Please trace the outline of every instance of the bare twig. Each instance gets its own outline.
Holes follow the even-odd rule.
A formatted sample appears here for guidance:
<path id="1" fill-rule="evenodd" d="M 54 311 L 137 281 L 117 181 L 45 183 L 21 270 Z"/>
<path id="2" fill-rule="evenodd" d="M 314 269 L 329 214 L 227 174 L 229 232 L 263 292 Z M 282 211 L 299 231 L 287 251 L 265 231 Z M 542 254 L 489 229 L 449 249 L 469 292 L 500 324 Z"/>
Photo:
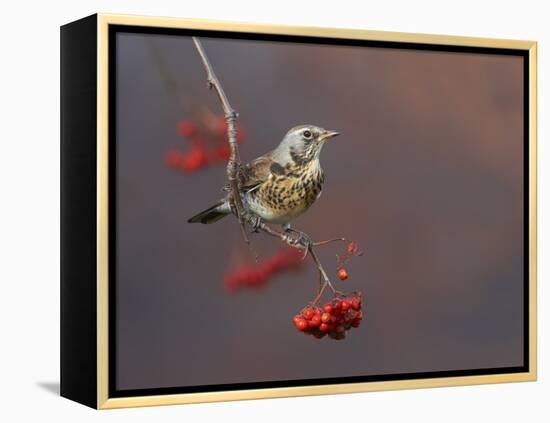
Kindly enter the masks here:
<path id="1" fill-rule="evenodd" d="M 230 104 L 221 84 L 216 76 L 200 41 L 197 37 L 192 37 L 195 46 L 207 75 L 207 83 L 209 89 L 214 89 L 222 105 L 227 124 L 228 140 L 230 148 L 230 156 L 227 165 L 226 172 L 230 189 L 231 202 L 241 226 L 242 233 L 247 244 L 250 245 L 250 241 L 246 232 L 246 212 L 244 208 L 240 194 L 240 190 L 238 176 L 241 164 L 236 139 L 236 127 L 235 123 L 237 114 Z"/>
<path id="2" fill-rule="evenodd" d="M 318 303 L 323 294 L 323 293 L 328 285 L 323 281 L 323 278 L 321 273 L 319 271 L 319 286 L 318 291 L 315 297 L 309 304 L 313 307 L 317 306 Z"/>
<path id="3" fill-rule="evenodd" d="M 313 249 L 312 245 L 309 246 L 309 251 L 311 256 L 315 263 L 324 281 L 324 285 L 329 287 L 335 296 L 336 295 L 342 295 L 343 293 L 335 289 L 327 275 L 318 258 L 316 254 Z"/>
<path id="4" fill-rule="evenodd" d="M 286 232 L 275 230 L 261 221 L 255 222 L 256 218 L 252 212 L 245 209 L 241 198 L 238 174 L 241 166 L 236 139 L 236 128 L 235 123 L 237 114 L 230 104 L 220 82 L 214 72 L 212 66 L 200 41 L 197 37 L 191 37 L 198 52 L 207 75 L 208 89 L 214 89 L 223 107 L 228 131 L 228 140 L 230 148 L 230 155 L 227 166 L 226 172 L 229 183 L 230 191 L 229 195 L 235 214 L 239 220 L 245 241 L 250 247 L 250 242 L 246 230 L 246 224 L 253 224 L 256 230 L 278 238 L 292 247 L 302 249 L 307 253 L 309 252 L 319 272 L 321 283 L 315 302 L 318 301 L 327 286 L 331 289 L 334 295 L 342 294 L 334 288 L 313 249 L 314 246 L 320 246 L 336 241 L 344 240 L 344 237 L 315 243 L 310 241 L 306 235 L 302 239 L 292 237 Z"/>
<path id="5" fill-rule="evenodd" d="M 327 244 L 339 241 L 346 241 L 346 239 L 344 238 L 333 238 L 335 239 L 331 239 L 322 241 L 318 241 L 313 243 L 313 246 L 320 246 L 327 245 Z"/>

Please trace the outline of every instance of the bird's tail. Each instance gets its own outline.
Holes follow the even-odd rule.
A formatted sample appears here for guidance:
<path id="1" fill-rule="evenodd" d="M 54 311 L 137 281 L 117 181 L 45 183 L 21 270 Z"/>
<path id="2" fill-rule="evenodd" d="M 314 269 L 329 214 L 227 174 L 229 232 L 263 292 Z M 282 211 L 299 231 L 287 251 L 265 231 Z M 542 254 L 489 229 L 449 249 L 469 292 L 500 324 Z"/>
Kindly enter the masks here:
<path id="1" fill-rule="evenodd" d="M 222 201 L 188 219 L 188 223 L 196 223 L 209 224 L 214 223 L 219 220 L 231 213 L 228 202 L 222 200 Z"/>

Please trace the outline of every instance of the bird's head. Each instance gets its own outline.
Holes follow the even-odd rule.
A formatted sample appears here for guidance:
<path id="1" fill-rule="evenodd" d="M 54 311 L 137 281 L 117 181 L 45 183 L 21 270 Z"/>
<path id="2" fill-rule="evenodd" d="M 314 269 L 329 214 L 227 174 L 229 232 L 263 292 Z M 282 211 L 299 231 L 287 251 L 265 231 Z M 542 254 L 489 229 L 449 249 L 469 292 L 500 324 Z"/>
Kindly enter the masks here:
<path id="1" fill-rule="evenodd" d="M 334 131 L 324 129 L 320 127 L 312 125 L 299 125 L 289 130 L 275 151 L 276 156 L 280 158 L 282 162 L 293 162 L 297 165 L 302 165 L 318 159 L 323 145 L 328 140 L 340 134 Z"/>

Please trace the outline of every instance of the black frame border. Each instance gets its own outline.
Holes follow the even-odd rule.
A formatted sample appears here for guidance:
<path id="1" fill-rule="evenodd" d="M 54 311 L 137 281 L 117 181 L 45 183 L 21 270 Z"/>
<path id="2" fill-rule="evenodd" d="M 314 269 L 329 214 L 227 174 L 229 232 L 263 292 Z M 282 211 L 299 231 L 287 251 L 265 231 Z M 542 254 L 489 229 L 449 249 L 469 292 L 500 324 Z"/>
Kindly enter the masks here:
<path id="1" fill-rule="evenodd" d="M 529 244 L 530 238 L 529 224 L 530 220 L 530 180 L 529 176 L 530 138 L 529 122 L 530 104 L 529 80 L 530 74 L 529 51 L 521 49 L 478 47 L 387 41 L 378 41 L 310 36 L 280 35 L 226 31 L 187 29 L 108 24 L 108 120 L 109 154 L 108 167 L 109 178 L 108 185 L 108 219 L 109 223 L 108 258 L 109 265 L 108 274 L 108 318 L 108 398 L 117 398 L 158 395 L 165 395 L 291 387 L 352 383 L 375 382 L 492 375 L 529 372 L 530 347 L 529 342 L 530 327 L 529 292 L 530 271 L 529 266 L 530 248 Z M 362 376 L 239 383 L 177 387 L 116 390 L 116 326 L 114 317 L 116 313 L 116 165 L 117 158 L 116 139 L 116 35 L 119 33 L 190 36 L 239 39 L 244 40 L 267 41 L 366 47 L 404 49 L 427 51 L 518 56 L 523 58 L 523 75 L 524 95 L 523 122 L 524 210 L 524 273 L 523 348 L 524 366 L 408 373 Z"/>

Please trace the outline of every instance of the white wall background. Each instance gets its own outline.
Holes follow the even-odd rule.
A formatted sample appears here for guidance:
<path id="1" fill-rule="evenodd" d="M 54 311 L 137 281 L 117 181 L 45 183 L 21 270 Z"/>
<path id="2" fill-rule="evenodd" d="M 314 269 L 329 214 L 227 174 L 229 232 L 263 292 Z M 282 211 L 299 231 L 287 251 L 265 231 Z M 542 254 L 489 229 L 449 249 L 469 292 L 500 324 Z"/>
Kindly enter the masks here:
<path id="1" fill-rule="evenodd" d="M 173 1 L 26 1 L 21 0 L 2 3 L 0 84 L 1 124 L 0 152 L 1 216 L 0 243 L 2 247 L 0 313 L 0 389 L 1 393 L 0 420 L 7 422 L 30 421 L 150 421 L 250 421 L 341 421 L 345 420 L 447 422 L 486 421 L 549 421 L 548 393 L 550 389 L 548 356 L 550 303 L 546 286 L 550 263 L 546 246 L 550 232 L 545 216 L 549 207 L 545 188 L 550 184 L 547 139 L 550 95 L 545 77 L 550 73 L 549 53 L 550 27 L 544 1 L 525 0 L 475 1 L 410 0 L 377 2 L 344 0 L 330 2 L 286 0 L 247 2 L 243 0 Z M 150 408 L 96 412 L 56 396 L 53 392 L 59 380 L 58 348 L 59 288 L 59 25 L 99 11 L 104 12 L 219 19 L 272 23 L 338 27 L 538 40 L 539 46 L 539 243 L 539 382 L 529 383 L 359 394 Z"/>

